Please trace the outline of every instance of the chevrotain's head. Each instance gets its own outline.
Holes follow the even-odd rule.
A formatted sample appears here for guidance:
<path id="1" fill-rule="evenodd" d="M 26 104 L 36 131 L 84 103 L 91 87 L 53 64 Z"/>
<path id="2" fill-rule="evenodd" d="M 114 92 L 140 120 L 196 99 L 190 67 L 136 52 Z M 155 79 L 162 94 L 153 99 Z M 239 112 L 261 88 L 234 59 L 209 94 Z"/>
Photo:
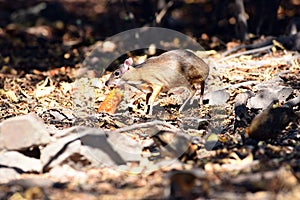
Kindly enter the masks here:
<path id="1" fill-rule="evenodd" d="M 131 58 L 129 58 L 125 60 L 123 64 L 120 65 L 118 69 L 115 70 L 110 77 L 105 83 L 106 86 L 111 87 L 115 87 L 121 85 L 120 82 L 120 80 L 123 74 L 126 73 L 133 64 L 133 59 Z"/>

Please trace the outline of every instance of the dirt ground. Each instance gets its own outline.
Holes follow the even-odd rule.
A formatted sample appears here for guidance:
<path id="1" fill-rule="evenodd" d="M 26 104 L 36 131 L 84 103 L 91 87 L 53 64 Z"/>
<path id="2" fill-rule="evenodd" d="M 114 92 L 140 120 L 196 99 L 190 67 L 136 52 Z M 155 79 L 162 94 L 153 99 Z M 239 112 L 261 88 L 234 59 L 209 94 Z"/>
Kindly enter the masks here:
<path id="1" fill-rule="evenodd" d="M 120 102 L 118 113 L 114 114 L 97 111 L 100 105 L 109 111 L 118 105 L 113 102 L 104 102 L 111 96 L 119 101 L 118 94 L 113 94 L 105 83 L 111 74 L 111 70 L 101 74 L 91 71 L 92 75 L 88 81 L 77 76 L 84 67 L 84 62 L 99 44 L 104 53 L 115 51 L 110 48 L 113 43 L 103 43 L 106 38 L 127 29 L 131 28 L 132 23 L 126 20 L 126 11 L 123 4 L 118 1 L 99 1 L 65 0 L 61 1 L 28 1 L 24 2 L 0 1 L 0 133 L 0 199 L 257 199 L 297 199 L 300 194 L 300 103 L 300 52 L 284 47 L 275 41 L 267 48 L 241 49 L 226 55 L 227 50 L 240 45 L 241 41 L 216 33 L 223 29 L 210 26 L 202 33 L 192 23 L 191 16 L 187 15 L 188 8 L 183 8 L 182 21 L 185 21 L 183 32 L 200 40 L 199 42 L 206 50 L 204 59 L 210 66 L 210 75 L 206 81 L 204 103 L 201 107 L 197 105 L 180 113 L 178 111 L 182 98 L 180 94 L 160 94 L 155 116 L 145 116 L 142 111 L 146 96 L 144 93 L 133 89 L 128 91 L 129 100 Z M 81 150 L 92 144 L 92 139 L 85 144 L 82 140 L 89 128 L 110 140 L 105 144 L 113 148 L 120 146 L 125 151 L 136 150 L 141 154 L 133 160 L 125 160 L 121 165 L 114 161 L 111 151 L 101 158 L 102 165 L 96 162 Z M 25 145 L 22 128 L 23 121 L 14 117 L 25 116 L 25 121 L 32 121 L 31 112 L 41 121 L 41 129 L 51 138 L 44 143 Z M 41 168 L 26 168 L 27 159 L 22 163 L 4 156 L 11 153 L 18 153 L 41 164 Z M 74 94 L 78 94 L 77 81 L 82 81 L 87 88 L 81 100 L 85 105 L 84 110 L 80 110 Z M 132 56 L 136 61 L 147 54 L 143 51 L 124 55 L 110 67 L 116 68 L 118 62 L 123 62 L 125 57 Z M 4 147 L 5 133 L 16 134 L 16 141 L 11 142 L 14 148 Z M 12 118 L 19 131 L 4 129 Z M 72 140 L 74 128 L 81 138 Z M 139 8 L 134 1 L 128 1 L 133 2 L 132 11 Z M 178 45 L 175 39 L 166 45 Z M 89 91 L 96 96 L 92 99 L 88 98 Z M 43 162 L 43 156 L 49 157 L 49 162 Z M 203 56 L 203 51 L 197 51 L 196 55 Z M 173 15 L 181 15 L 177 8 Z M 289 9 L 296 12 L 299 6 Z M 289 10 L 287 5 L 281 9 Z M 110 166 L 103 165 L 112 161 Z M 38 134 L 34 129 L 31 134 Z M 16 143 L 23 147 L 15 147 Z M 187 147 L 180 151 L 181 146 Z"/>

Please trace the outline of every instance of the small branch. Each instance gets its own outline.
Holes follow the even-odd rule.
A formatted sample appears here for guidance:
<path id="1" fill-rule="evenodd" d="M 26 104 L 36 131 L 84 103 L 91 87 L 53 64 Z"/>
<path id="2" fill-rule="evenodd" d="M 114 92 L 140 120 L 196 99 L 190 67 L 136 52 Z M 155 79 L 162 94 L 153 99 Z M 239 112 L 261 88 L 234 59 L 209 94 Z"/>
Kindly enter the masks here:
<path id="1" fill-rule="evenodd" d="M 231 55 L 221 59 L 218 61 L 220 62 L 233 58 L 243 56 L 241 55 L 253 54 L 259 52 L 265 51 L 270 49 L 274 46 L 273 45 L 270 45 L 256 49 L 254 49 L 238 53 L 234 54 Z"/>
<path id="2" fill-rule="evenodd" d="M 182 131 L 169 123 L 157 120 L 149 122 L 147 122 L 138 124 L 134 124 L 126 127 L 120 128 L 119 129 L 107 132 L 106 132 L 109 136 L 109 132 L 118 133 L 126 132 L 131 131 L 137 129 L 146 128 L 150 128 L 156 126 L 164 126 L 171 130 L 168 131 L 171 131 L 175 132 Z"/>
<path id="3" fill-rule="evenodd" d="M 163 16 L 164 17 L 168 10 L 174 3 L 173 1 L 169 1 L 166 5 L 156 16 L 155 20 L 156 24 L 160 24 L 162 20 Z"/>
<path id="4" fill-rule="evenodd" d="M 231 68 L 234 66 L 235 69 L 246 69 L 261 68 L 266 66 L 264 65 L 269 65 L 272 61 L 272 63 L 275 62 L 278 64 L 284 64 L 289 63 L 289 65 L 292 65 L 292 62 L 298 62 L 296 61 L 300 58 L 300 54 L 296 54 L 298 55 L 287 56 L 276 58 L 269 58 L 272 60 L 265 60 L 267 59 L 261 60 L 252 60 L 234 61 L 234 64 L 233 62 L 225 63 L 220 60 L 217 61 L 217 68 Z"/>

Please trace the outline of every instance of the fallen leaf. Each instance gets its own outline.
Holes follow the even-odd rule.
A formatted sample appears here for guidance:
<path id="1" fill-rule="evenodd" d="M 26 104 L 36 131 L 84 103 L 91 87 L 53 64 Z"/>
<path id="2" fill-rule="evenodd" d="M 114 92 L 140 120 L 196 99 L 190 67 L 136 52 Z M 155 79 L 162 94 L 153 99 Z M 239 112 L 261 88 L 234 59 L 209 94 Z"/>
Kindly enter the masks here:
<path id="1" fill-rule="evenodd" d="M 105 99 L 100 105 L 98 109 L 98 112 L 105 112 L 110 113 L 112 114 L 116 112 L 117 108 L 123 97 L 123 95 L 124 95 L 122 90 L 118 88 L 114 88 L 108 95 Z"/>

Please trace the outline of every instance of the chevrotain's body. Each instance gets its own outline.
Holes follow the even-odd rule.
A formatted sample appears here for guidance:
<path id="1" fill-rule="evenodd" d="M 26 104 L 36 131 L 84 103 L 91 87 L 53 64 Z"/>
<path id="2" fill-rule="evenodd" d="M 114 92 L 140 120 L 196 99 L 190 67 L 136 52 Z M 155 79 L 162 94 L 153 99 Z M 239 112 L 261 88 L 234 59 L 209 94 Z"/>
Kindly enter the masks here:
<path id="1" fill-rule="evenodd" d="M 185 105 L 194 95 L 196 91 L 197 85 L 201 85 L 201 101 L 204 90 L 204 84 L 209 72 L 209 66 L 200 58 L 193 53 L 187 50 L 173 50 L 164 53 L 159 56 L 150 58 L 143 63 L 131 68 L 133 62 L 131 58 L 128 59 L 115 71 L 105 85 L 121 85 L 128 84 L 151 94 L 147 100 L 147 104 L 149 107 L 149 114 L 152 114 L 152 107 L 156 98 L 160 92 L 166 92 L 172 88 L 181 87 L 187 88 L 190 92 L 189 98 L 184 102 L 179 111 L 181 111 Z"/>

